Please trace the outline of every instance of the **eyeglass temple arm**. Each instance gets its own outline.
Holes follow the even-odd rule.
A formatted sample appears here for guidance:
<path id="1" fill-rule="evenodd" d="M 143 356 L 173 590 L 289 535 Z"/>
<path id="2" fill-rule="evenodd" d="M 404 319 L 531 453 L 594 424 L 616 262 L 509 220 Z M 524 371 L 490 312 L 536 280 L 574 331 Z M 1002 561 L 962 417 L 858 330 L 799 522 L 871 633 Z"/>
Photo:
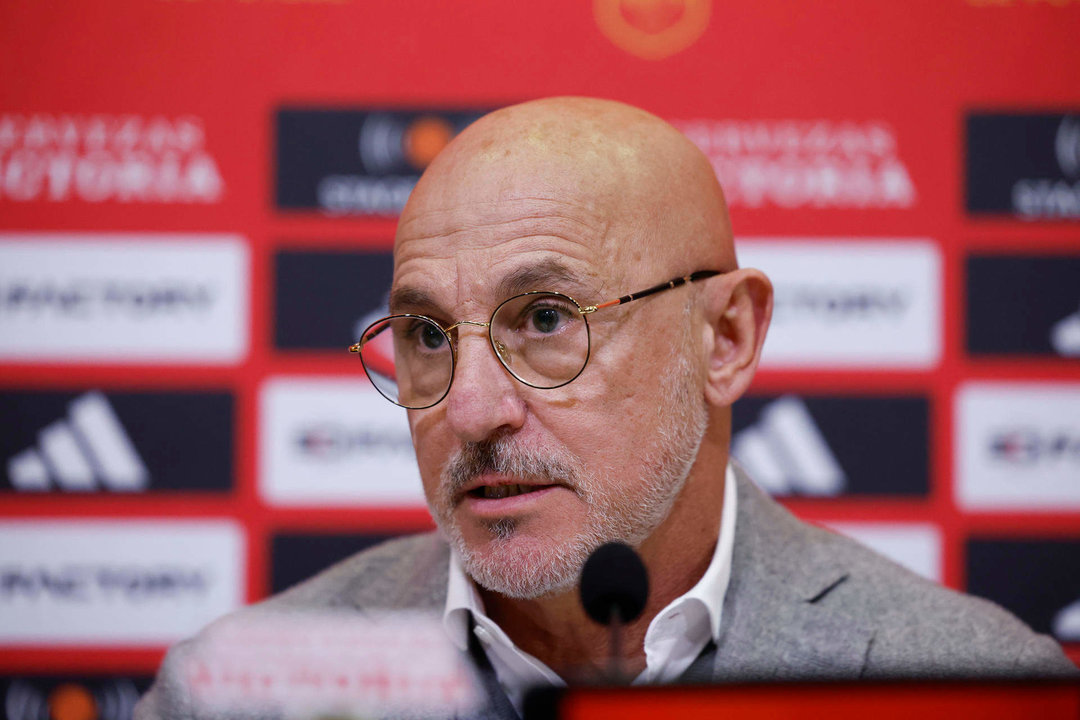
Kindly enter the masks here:
<path id="1" fill-rule="evenodd" d="M 387 325 L 384 326 L 366 334 L 361 341 L 355 343 L 349 346 L 348 351 L 351 353 L 360 353 L 364 343 L 368 342 L 387 329 Z"/>
<path id="2" fill-rule="evenodd" d="M 721 271 L 709 270 L 700 270 L 687 276 L 679 277 L 638 292 L 633 293 L 593 306 L 586 307 L 579 310 L 583 314 L 589 314 L 601 309 L 627 303 L 644 297 L 689 283 L 723 274 Z"/>

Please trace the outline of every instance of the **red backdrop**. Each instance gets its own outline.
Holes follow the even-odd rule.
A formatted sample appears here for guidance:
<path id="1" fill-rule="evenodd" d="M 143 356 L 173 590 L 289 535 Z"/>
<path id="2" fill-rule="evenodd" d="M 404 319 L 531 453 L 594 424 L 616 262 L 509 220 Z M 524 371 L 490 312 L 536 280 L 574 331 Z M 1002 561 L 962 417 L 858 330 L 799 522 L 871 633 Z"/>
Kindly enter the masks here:
<path id="1" fill-rule="evenodd" d="M 710 152 L 731 198 L 734 230 L 763 268 L 787 278 L 788 341 L 760 371 L 744 426 L 778 442 L 767 409 L 782 398 L 800 399 L 788 418 L 812 419 L 844 472 L 790 483 L 784 503 L 811 521 L 899 532 L 899 556 L 950 586 L 987 594 L 1066 642 L 1072 658 L 1080 660 L 1080 631 L 1066 608 L 1080 599 L 1080 353 L 1065 310 L 1046 309 L 1052 295 L 1080 310 L 1080 139 L 1080 3 L 1063 0 L 918 0 L 909 2 L 646 0 L 529 3 L 320 0 L 121 0 L 56 3 L 10 0 L 0 7 L 0 330 L 0 403 L 11 440 L 0 520 L 1 600 L 15 619 L 0 627 L 0 670 L 9 677 L 151 674 L 170 639 L 238 601 L 256 600 L 301 572 L 292 557 L 321 565 L 370 539 L 430 526 L 396 436 L 379 437 L 372 410 L 335 410 L 326 398 L 367 398 L 357 362 L 345 352 L 361 317 L 378 309 L 395 222 L 394 199 L 438 144 L 477 111 L 543 95 L 576 94 L 620 99 L 670 119 Z M 860 458 L 829 434 L 863 410 L 870 429 Z M 782 263 L 788 243 L 835 258 L 800 274 Z M 869 469 L 894 457 L 919 459 L 903 487 Z M 195 533 L 190 545 L 154 540 L 127 558 L 122 550 L 173 528 Z M 111 585 L 101 579 L 112 560 L 134 574 Z M 274 459 L 278 428 L 300 455 Z M 348 487 L 349 468 L 362 467 L 364 491 Z M 116 441 L 118 426 L 134 445 L 136 461 Z M 296 478 L 344 477 L 321 489 Z M 913 424 L 891 409 L 912 400 Z M 154 624 L 194 607 L 188 622 Z M 307 413 L 307 429 L 287 426 L 290 417 Z M 821 339 L 816 351 L 798 328 Z"/>

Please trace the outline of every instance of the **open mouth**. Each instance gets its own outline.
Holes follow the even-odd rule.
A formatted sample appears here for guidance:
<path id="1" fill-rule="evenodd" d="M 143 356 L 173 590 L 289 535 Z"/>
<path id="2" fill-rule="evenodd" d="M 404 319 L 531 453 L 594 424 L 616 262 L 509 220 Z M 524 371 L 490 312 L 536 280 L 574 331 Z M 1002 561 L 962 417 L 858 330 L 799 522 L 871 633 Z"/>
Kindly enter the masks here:
<path id="1" fill-rule="evenodd" d="M 534 492 L 552 486 L 544 485 L 503 484 L 499 485 L 489 485 L 478 487 L 468 492 L 470 496 L 483 499 L 501 499 Z"/>

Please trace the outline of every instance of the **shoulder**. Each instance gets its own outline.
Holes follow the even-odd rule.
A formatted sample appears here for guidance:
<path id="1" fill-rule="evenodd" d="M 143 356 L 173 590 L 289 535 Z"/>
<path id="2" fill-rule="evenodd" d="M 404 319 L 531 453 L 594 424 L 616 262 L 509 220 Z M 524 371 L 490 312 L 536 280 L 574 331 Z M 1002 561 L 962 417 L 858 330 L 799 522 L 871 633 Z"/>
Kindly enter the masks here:
<path id="1" fill-rule="evenodd" d="M 781 634 L 773 625 L 780 618 L 801 618 L 807 626 L 790 630 L 787 636 L 804 640 L 822 626 L 830 651 L 849 650 L 850 671 L 857 667 L 859 676 L 932 677 L 1059 675 L 1077 672 L 1054 640 L 1035 633 L 1008 611 L 986 600 L 949 590 L 900 566 L 851 539 L 802 522 L 757 489 L 744 475 L 739 477 L 738 515 L 732 585 L 736 573 L 748 576 L 737 581 L 740 592 L 767 598 L 763 604 L 771 617 L 756 620 L 770 633 Z"/>
<path id="2" fill-rule="evenodd" d="M 366 611 L 401 610 L 438 613 L 445 603 L 449 550 L 447 545 L 435 532 L 394 539 L 357 553 L 297 585 L 260 603 L 239 610 L 215 621 L 194 637 L 178 643 L 169 650 L 153 685 L 136 707 L 135 717 L 140 720 L 194 717 L 189 678 L 195 660 L 204 656 L 225 636 L 245 629 L 265 627 L 267 622 L 288 624 L 290 620 L 327 613 L 357 613 L 361 615 Z"/>
<path id="3" fill-rule="evenodd" d="M 848 567 L 848 576 L 820 601 L 841 608 L 851 621 L 872 628 L 863 676 L 1036 676 L 1066 674 L 1076 671 L 1053 639 L 1037 634 L 1007 610 L 985 599 L 953 591 L 907 570 L 849 539 L 818 528 L 807 527 L 807 535 Z"/>

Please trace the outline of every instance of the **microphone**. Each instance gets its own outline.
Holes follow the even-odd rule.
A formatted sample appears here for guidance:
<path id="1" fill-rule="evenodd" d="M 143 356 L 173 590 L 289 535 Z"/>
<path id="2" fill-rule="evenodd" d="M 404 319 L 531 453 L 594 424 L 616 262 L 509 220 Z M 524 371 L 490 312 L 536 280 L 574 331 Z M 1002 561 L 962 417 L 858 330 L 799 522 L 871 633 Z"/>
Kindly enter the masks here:
<path id="1" fill-rule="evenodd" d="M 596 549 L 585 562 L 582 570 L 580 586 L 581 601 L 588 616 L 597 623 L 610 627 L 609 670 L 612 681 L 620 684 L 625 682 L 621 669 L 621 626 L 637 619 L 644 609 L 649 592 L 647 571 L 638 554 L 629 546 L 620 542 L 610 542 Z"/>

